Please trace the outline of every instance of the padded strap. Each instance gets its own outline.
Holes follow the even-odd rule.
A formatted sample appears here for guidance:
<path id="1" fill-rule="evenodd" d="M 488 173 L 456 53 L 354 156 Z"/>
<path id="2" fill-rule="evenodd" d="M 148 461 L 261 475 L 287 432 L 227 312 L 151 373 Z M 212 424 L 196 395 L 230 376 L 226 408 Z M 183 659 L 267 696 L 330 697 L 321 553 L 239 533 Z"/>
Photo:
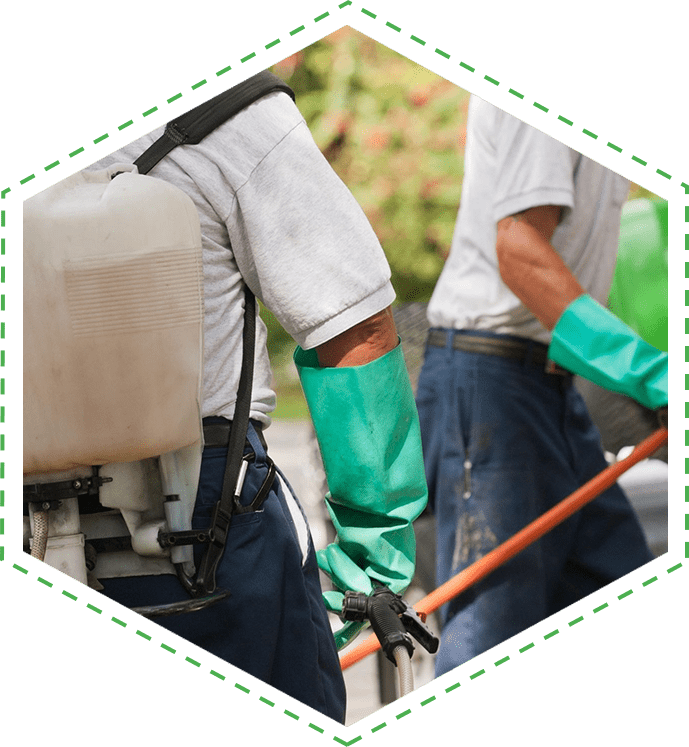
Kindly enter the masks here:
<path id="1" fill-rule="evenodd" d="M 162 136 L 157 140 L 134 162 L 140 174 L 148 174 L 155 165 L 178 145 L 185 144 L 196 144 L 222 124 L 255 101 L 271 93 L 279 91 L 287 93 L 294 100 L 295 96 L 291 88 L 279 78 L 268 71 L 263 71 L 220 94 L 168 123 Z"/>
<path id="2" fill-rule="evenodd" d="M 221 497 L 214 508 L 209 533 L 209 541 L 199 567 L 195 581 L 184 576 L 182 580 L 189 592 L 195 596 L 211 594 L 216 590 L 216 570 L 224 552 L 234 506 L 234 498 L 238 483 L 250 413 L 253 376 L 256 327 L 256 304 L 253 292 L 245 284 L 245 298 L 242 364 L 235 408 L 228 447 L 228 452 Z M 134 161 L 140 174 L 148 174 L 157 163 L 178 145 L 197 144 L 215 129 L 247 106 L 270 93 L 282 91 L 295 98 L 293 91 L 278 77 L 267 71 L 263 71 L 193 109 L 168 123 L 162 136 Z"/>

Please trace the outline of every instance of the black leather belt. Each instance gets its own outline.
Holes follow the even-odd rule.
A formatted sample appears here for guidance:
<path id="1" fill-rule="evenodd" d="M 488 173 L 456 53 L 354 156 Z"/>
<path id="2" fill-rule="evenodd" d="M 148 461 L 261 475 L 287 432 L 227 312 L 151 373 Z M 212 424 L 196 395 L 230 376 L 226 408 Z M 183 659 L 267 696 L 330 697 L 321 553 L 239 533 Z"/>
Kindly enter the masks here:
<path id="1" fill-rule="evenodd" d="M 527 340 L 523 341 L 504 337 L 489 337 L 464 333 L 452 335 L 452 347 L 457 350 L 473 353 L 492 355 L 516 360 L 523 363 L 530 363 L 540 368 L 549 374 L 567 377 L 573 376 L 570 372 L 548 359 L 548 346 L 540 342 Z M 445 347 L 447 343 L 447 332 L 440 330 L 430 330 L 427 341 L 428 345 L 435 347 Z"/>
<path id="2" fill-rule="evenodd" d="M 232 423 L 230 420 L 222 417 L 208 417 L 203 419 L 204 448 L 222 447 L 227 448 L 229 444 L 229 440 Z M 259 421 L 253 420 L 251 422 L 254 427 L 263 446 L 267 450 L 267 446 L 262 432 L 263 426 Z"/>

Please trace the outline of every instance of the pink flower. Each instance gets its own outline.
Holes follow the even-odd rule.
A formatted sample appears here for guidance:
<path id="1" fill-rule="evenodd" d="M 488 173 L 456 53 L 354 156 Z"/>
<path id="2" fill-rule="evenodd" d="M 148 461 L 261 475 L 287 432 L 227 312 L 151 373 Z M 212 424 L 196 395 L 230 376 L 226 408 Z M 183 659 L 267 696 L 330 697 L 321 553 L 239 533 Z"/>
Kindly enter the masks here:
<path id="1" fill-rule="evenodd" d="M 381 127 L 373 127 L 369 132 L 366 138 L 366 145 L 373 150 L 381 150 L 386 147 L 390 139 L 389 132 Z"/>

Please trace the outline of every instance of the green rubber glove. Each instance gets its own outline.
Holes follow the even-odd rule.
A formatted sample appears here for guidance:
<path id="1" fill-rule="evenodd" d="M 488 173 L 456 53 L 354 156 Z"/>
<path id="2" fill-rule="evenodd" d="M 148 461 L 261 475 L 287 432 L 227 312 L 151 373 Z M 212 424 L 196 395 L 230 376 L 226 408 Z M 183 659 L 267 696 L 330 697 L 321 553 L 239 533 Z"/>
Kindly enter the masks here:
<path id="1" fill-rule="evenodd" d="M 330 576 L 339 592 L 325 592 L 323 596 L 328 610 L 340 613 L 345 589 L 372 593 L 374 580 L 401 594 L 411 582 L 415 566 L 415 540 L 412 522 L 423 510 L 428 500 L 417 412 L 400 344 L 395 349 L 366 365 L 353 367 L 319 367 L 316 350 L 305 351 L 298 347 L 294 356 L 319 443 L 329 488 L 325 501 L 337 533 L 337 541 L 317 553 L 319 567 Z"/>
<path id="2" fill-rule="evenodd" d="M 561 366 L 607 389 L 629 396 L 648 408 L 655 410 L 668 405 L 668 355 L 645 342 L 629 327 L 588 295 L 581 295 L 567 307 L 554 328 L 549 350 L 549 358 Z"/>

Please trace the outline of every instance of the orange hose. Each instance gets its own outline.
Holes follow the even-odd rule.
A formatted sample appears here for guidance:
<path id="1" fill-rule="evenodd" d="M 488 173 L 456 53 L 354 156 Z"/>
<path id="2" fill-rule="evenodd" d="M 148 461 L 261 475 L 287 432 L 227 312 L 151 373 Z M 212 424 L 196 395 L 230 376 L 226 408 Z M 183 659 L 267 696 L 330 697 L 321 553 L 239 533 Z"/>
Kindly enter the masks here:
<path id="1" fill-rule="evenodd" d="M 668 441 L 668 430 L 660 428 L 637 445 L 629 456 L 611 465 L 544 514 L 487 554 L 450 579 L 417 603 L 414 608 L 421 614 L 429 614 L 482 579 L 584 506 L 616 482 L 621 475 L 643 459 L 647 458 Z M 359 645 L 340 657 L 342 671 L 346 669 L 380 648 L 380 644 L 375 635 L 371 635 Z"/>

